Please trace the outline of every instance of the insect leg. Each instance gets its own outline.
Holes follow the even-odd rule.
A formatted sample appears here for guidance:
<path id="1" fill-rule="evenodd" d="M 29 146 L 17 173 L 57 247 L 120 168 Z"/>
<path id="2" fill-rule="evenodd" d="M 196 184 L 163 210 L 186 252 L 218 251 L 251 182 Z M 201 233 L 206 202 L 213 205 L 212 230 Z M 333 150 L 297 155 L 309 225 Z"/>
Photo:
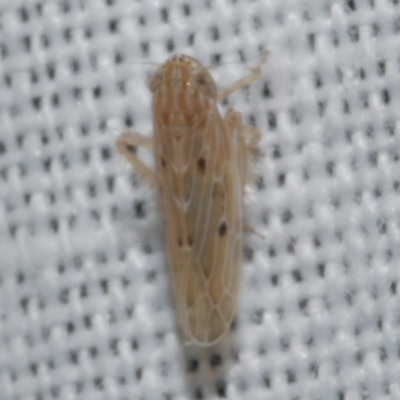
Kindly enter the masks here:
<path id="1" fill-rule="evenodd" d="M 157 178 L 154 172 L 142 162 L 136 154 L 137 147 L 144 147 L 148 149 L 153 149 L 153 143 L 152 139 L 142 135 L 135 133 L 124 133 L 118 137 L 116 144 L 119 151 L 134 167 L 140 175 L 141 175 L 153 186 L 157 186 L 158 182 Z"/>
<path id="2" fill-rule="evenodd" d="M 258 64 L 254 67 L 250 69 L 251 73 L 247 76 L 234 83 L 228 87 L 217 94 L 217 101 L 220 101 L 228 97 L 235 92 L 249 85 L 258 79 L 259 79 L 261 72 L 261 66 L 265 61 L 269 54 L 269 52 L 267 51 L 262 54 L 262 55 Z"/>
<path id="3" fill-rule="evenodd" d="M 261 134 L 258 128 L 255 127 L 250 125 L 243 125 L 242 130 L 242 136 L 244 139 L 246 145 L 247 155 L 250 156 L 257 158 L 262 156 L 262 154 L 259 148 L 258 147 L 258 142 L 259 142 L 261 138 Z"/>
<path id="4" fill-rule="evenodd" d="M 242 121 L 242 117 L 240 113 L 229 108 L 225 115 L 224 122 L 228 132 L 233 135 L 237 132 L 241 139 L 240 139 L 245 149 L 245 156 L 259 157 L 261 154 L 257 146 L 258 143 L 261 137 L 261 133 L 256 127 L 249 125 L 244 125 Z"/>

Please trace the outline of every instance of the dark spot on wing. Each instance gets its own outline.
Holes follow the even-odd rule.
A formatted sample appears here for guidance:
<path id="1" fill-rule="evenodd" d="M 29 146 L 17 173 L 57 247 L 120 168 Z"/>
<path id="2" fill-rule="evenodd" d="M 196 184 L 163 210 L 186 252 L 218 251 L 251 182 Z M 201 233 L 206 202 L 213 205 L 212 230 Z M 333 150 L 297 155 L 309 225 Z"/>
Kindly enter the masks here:
<path id="1" fill-rule="evenodd" d="M 188 245 L 191 247 L 193 244 L 193 238 L 190 236 L 188 236 L 187 239 Z"/>
<path id="2" fill-rule="evenodd" d="M 178 246 L 181 247 L 182 247 L 182 238 L 179 237 L 178 240 Z"/>
<path id="3" fill-rule="evenodd" d="M 164 157 L 162 157 L 161 160 L 161 164 L 163 168 L 165 168 L 167 164 L 166 161 Z"/>
<path id="4" fill-rule="evenodd" d="M 224 222 L 220 224 L 219 229 L 219 234 L 220 236 L 224 236 L 226 234 L 227 230 L 227 226 L 226 222 Z"/>
<path id="5" fill-rule="evenodd" d="M 206 168 L 206 162 L 204 158 L 199 158 L 197 162 L 197 166 L 198 170 L 202 173 L 204 173 Z"/>

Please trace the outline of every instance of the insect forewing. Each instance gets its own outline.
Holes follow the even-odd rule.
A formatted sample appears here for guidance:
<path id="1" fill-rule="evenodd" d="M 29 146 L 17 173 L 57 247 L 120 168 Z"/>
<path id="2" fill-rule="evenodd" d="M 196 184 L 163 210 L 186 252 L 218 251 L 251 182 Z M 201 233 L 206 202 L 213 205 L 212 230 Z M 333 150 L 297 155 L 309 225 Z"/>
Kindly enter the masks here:
<path id="1" fill-rule="evenodd" d="M 162 207 L 169 260 L 179 323 L 186 343 L 194 342 L 203 345 L 210 345 L 219 340 L 230 326 L 235 315 L 242 258 L 243 199 L 246 170 L 246 155 L 240 115 L 230 110 L 222 120 L 216 105 L 216 89 L 212 78 L 205 67 L 190 57 L 178 55 L 169 59 L 154 75 L 149 84 L 153 94 L 154 147 L 156 159 L 156 172 L 159 182 L 160 201 Z"/>

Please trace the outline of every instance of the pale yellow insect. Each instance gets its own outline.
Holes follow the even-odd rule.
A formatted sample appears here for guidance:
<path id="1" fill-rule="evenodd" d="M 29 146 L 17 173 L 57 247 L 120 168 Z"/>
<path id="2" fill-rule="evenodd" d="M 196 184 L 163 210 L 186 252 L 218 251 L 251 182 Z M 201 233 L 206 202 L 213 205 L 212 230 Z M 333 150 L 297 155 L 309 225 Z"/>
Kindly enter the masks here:
<path id="1" fill-rule="evenodd" d="M 216 343 L 230 327 L 236 312 L 242 257 L 243 203 L 249 152 L 253 149 L 259 138 L 259 130 L 242 124 L 241 114 L 230 109 L 223 119 L 218 111 L 217 102 L 257 79 L 260 74 L 260 63 L 250 75 L 218 94 L 215 83 L 208 70 L 195 59 L 185 55 L 174 55 L 158 68 L 148 84 L 153 95 L 152 104 L 154 132 L 154 140 L 138 134 L 122 134 L 117 141 L 118 149 L 148 181 L 158 187 L 164 222 L 170 269 L 180 329 L 185 343 L 195 343 L 206 346 Z M 132 151 L 137 146 L 153 148 L 156 160 L 156 172 L 152 172 Z"/>

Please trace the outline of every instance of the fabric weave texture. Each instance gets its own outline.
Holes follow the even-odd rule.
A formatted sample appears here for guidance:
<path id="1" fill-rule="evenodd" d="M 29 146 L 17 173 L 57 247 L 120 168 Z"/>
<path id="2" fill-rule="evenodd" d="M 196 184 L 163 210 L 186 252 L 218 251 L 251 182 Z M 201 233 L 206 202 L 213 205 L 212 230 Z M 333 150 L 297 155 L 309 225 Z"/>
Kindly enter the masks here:
<path id="1" fill-rule="evenodd" d="M 400 2 L 396 0 L 210 0 L 189 1 L 121 0 L 0 0 L 0 400 L 101 399 L 175 399 L 198 398 L 324 400 L 400 399 Z M 211 68 L 220 89 L 246 75 L 264 49 L 270 52 L 259 80 L 220 105 L 222 114 L 230 106 L 242 113 L 244 121 L 260 128 L 262 156 L 253 162 L 246 201 L 246 222 L 255 232 L 244 232 L 244 256 L 238 314 L 234 332 L 232 360 L 215 392 L 186 389 L 198 364 L 185 360 L 176 328 L 157 193 L 132 170 L 116 151 L 115 141 L 120 133 L 129 130 L 152 136 L 151 96 L 145 82 L 158 65 L 175 53 L 190 54 Z M 151 153 L 138 149 L 138 154 L 150 165 L 154 165 Z M 218 370 L 219 360 L 211 362 Z"/>

